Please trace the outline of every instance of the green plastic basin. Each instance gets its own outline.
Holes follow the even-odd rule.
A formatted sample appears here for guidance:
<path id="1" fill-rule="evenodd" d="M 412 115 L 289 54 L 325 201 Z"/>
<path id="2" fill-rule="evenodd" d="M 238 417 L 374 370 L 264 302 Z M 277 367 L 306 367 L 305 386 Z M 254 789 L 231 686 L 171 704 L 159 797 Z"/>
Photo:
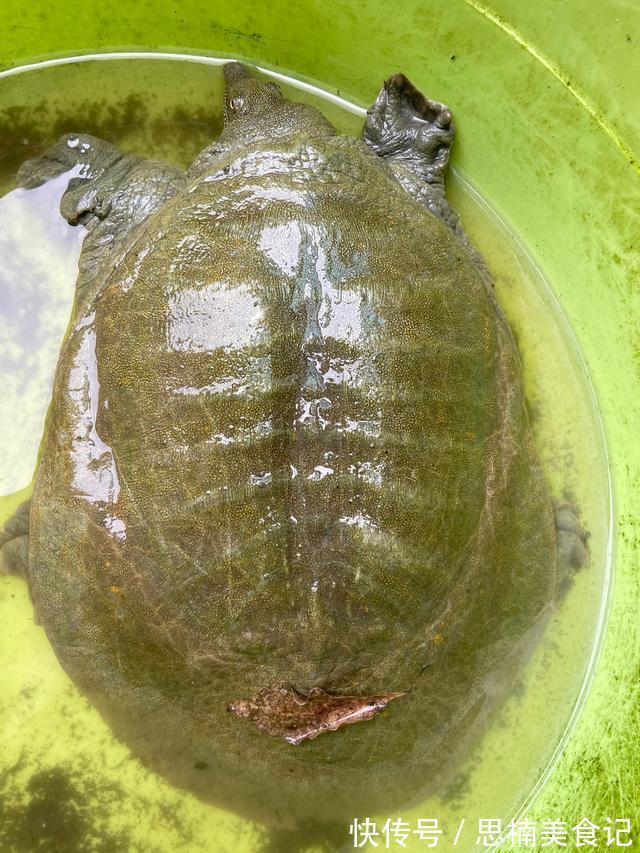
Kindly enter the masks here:
<path id="1" fill-rule="evenodd" d="M 368 106 L 384 75 L 401 69 L 424 90 L 452 106 L 459 129 L 452 161 L 522 239 L 547 277 L 578 341 L 596 394 L 607 443 L 613 487 L 614 578 L 606 628 L 586 699 L 561 755 L 529 804 L 528 814 L 534 820 L 561 819 L 571 827 L 585 816 L 601 827 L 610 818 L 640 819 L 640 610 L 639 582 L 640 514 L 640 292 L 638 287 L 640 106 L 636 97 L 640 68 L 640 10 L 621 0 L 607 0 L 591 6 L 576 2 L 493 0 L 490 7 L 474 0 L 412 0 L 393 6 L 376 0 L 273 2 L 266 4 L 237 0 L 120 3 L 70 0 L 60 4 L 5 0 L 0 38 L 0 71 L 52 58 L 117 51 L 144 51 L 237 57 L 313 83 L 361 106 Z M 237 839 L 237 827 L 220 812 L 210 824 L 205 848 L 196 828 L 199 805 L 189 812 L 193 824 L 179 826 L 155 804 L 156 812 L 140 819 L 155 822 L 154 838 L 183 838 L 185 850 L 257 849 L 253 828 Z M 4 585 L 0 596 L 16 595 L 14 585 Z M 117 819 L 111 815 L 109 831 L 117 838 Z M 106 736 L 96 722 L 96 737 Z M 3 738 L 14 729 L 7 722 Z"/>

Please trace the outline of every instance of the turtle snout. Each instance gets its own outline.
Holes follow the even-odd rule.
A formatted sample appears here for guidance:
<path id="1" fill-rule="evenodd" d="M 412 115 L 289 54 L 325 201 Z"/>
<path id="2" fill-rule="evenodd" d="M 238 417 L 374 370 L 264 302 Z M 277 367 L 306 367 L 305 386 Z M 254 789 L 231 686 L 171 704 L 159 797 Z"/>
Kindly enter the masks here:
<path id="1" fill-rule="evenodd" d="M 230 62 L 224 65 L 224 80 L 227 87 L 231 86 L 239 81 L 251 78 L 251 74 L 248 67 L 239 62 Z"/>

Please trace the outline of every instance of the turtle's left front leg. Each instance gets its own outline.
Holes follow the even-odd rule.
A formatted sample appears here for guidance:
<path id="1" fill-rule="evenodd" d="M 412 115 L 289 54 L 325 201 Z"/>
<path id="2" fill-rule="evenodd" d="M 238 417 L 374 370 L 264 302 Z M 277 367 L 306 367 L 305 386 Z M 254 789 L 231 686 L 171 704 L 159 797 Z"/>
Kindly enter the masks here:
<path id="1" fill-rule="evenodd" d="M 186 180 L 184 171 L 169 163 L 124 154 L 110 143 L 87 134 L 67 134 L 39 157 L 22 163 L 17 175 L 17 185 L 26 189 L 33 188 L 58 175 L 69 172 L 70 180 L 60 202 L 60 212 L 71 225 L 82 224 L 87 230 L 79 262 L 79 271 L 76 288 L 76 311 L 93 299 L 105 278 L 105 267 L 116 265 L 126 249 L 135 230 L 151 214 L 182 188 Z"/>
<path id="2" fill-rule="evenodd" d="M 366 145 L 385 162 L 395 178 L 408 194 L 447 224 L 465 246 L 482 270 L 486 271 L 484 260 L 470 242 L 445 194 L 445 179 L 451 147 L 455 134 L 455 126 L 450 109 L 444 104 L 426 97 L 404 74 L 397 73 L 386 80 L 368 114 L 361 136 Z"/>

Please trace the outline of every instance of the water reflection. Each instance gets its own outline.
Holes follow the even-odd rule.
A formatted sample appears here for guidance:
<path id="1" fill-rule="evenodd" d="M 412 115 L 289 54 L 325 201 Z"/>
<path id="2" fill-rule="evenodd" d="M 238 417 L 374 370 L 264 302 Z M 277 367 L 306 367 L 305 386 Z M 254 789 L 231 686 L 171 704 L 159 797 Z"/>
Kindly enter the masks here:
<path id="1" fill-rule="evenodd" d="M 80 252 L 85 231 L 68 225 L 59 213 L 59 203 L 71 175 L 67 172 L 33 190 L 17 189 L 0 199 L 0 373 L 2 380 L 0 399 L 0 433 L 3 437 L 3 451 L 0 455 L 0 494 L 6 495 L 25 487 L 31 480 L 50 396 L 52 383 L 61 340 L 69 320 Z"/>

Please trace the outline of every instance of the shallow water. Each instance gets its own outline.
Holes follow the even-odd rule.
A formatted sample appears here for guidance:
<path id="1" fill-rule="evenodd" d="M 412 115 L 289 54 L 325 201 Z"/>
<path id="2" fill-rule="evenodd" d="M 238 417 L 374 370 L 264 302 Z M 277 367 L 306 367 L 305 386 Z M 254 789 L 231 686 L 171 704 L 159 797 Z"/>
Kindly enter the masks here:
<path id="1" fill-rule="evenodd" d="M 510 818 L 526 802 L 548 769 L 579 708 L 600 636 L 609 580 L 609 487 L 604 444 L 594 397 L 577 347 L 549 284 L 526 249 L 462 175 L 453 174 L 448 193 L 472 239 L 485 256 L 495 278 L 497 295 L 518 341 L 535 436 L 553 494 L 570 493 L 590 534 L 591 562 L 577 577 L 546 629 L 513 694 L 498 710 L 483 738 L 446 792 L 403 815 L 414 827 L 419 817 L 438 817 L 447 839 L 466 820 L 457 849 L 474 849 L 478 817 Z M 125 150 L 186 164 L 220 130 L 222 94 L 219 64 L 145 57 L 55 64 L 0 79 L 0 191 L 7 193 L 0 201 L 0 370 L 3 392 L 0 402 L 0 518 L 5 518 L 28 491 L 43 425 L 58 347 L 68 321 L 82 230 L 68 227 L 56 211 L 63 178 L 34 191 L 11 191 L 16 167 L 67 131 L 90 132 L 109 139 Z M 17 578 L 1 577 L 0 616 L 4 629 L 0 701 L 4 753 L 0 761 L 0 848 L 33 850 L 35 832 L 43 832 L 51 850 L 258 850 L 264 841 L 279 851 L 298 841 L 262 829 L 176 790 L 138 764 L 62 672 L 40 628 L 34 625 L 26 587 Z M 316 102 L 343 132 L 358 133 L 363 111 L 290 81 L 287 88 L 292 97 Z M 339 835 L 319 844 L 337 850 Z M 346 825 L 343 844 L 351 846 Z"/>

